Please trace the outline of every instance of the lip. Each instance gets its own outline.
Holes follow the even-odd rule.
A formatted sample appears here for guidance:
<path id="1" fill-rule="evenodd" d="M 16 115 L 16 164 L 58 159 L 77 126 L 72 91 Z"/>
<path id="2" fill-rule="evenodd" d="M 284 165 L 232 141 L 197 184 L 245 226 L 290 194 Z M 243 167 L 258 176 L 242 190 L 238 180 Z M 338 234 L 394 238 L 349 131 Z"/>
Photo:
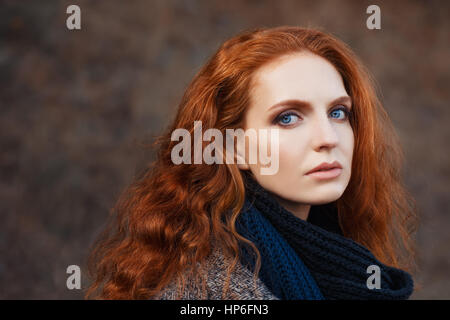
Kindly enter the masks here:
<path id="1" fill-rule="evenodd" d="M 338 177 L 341 173 L 342 172 L 342 168 L 341 164 L 337 161 L 333 161 L 335 162 L 329 163 L 325 162 L 316 167 L 309 171 L 304 175 L 306 175 L 321 179 L 330 179 Z"/>

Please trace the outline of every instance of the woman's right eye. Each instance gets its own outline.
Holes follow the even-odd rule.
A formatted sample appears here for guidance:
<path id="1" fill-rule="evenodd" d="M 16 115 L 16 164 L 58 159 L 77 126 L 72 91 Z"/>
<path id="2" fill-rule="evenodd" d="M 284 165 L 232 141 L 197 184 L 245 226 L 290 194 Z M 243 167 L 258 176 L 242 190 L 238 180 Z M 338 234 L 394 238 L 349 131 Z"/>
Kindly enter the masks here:
<path id="1" fill-rule="evenodd" d="M 292 112 L 288 112 L 283 114 L 282 114 L 277 117 L 275 123 L 279 124 L 283 126 L 288 126 L 293 124 L 297 121 L 292 120 L 294 116 L 295 117 L 299 119 L 299 117 L 296 113 Z"/>

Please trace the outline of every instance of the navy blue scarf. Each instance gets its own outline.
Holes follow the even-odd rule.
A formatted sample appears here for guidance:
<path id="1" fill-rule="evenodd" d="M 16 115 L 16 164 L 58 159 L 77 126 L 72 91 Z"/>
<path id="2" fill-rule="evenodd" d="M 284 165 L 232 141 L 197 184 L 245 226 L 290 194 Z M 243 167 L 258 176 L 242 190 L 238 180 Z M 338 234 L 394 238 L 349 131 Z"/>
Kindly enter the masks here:
<path id="1" fill-rule="evenodd" d="M 312 206 L 308 221 L 300 219 L 279 205 L 276 199 L 252 178 L 246 175 L 246 198 L 244 206 L 236 222 L 237 231 L 256 245 L 261 255 L 261 266 L 259 277 L 277 298 L 286 300 L 313 299 L 381 299 L 385 300 L 408 299 L 413 291 L 413 281 L 410 275 L 405 271 L 382 264 L 367 248 L 343 236 L 337 221 L 337 212 L 328 206 L 321 206 L 321 211 Z M 241 244 L 241 262 L 253 272 L 255 265 L 256 257 L 249 246 Z M 367 268 L 372 265 L 378 266 L 380 271 L 381 288 L 368 289 L 367 280 L 373 273 L 367 273 Z"/>

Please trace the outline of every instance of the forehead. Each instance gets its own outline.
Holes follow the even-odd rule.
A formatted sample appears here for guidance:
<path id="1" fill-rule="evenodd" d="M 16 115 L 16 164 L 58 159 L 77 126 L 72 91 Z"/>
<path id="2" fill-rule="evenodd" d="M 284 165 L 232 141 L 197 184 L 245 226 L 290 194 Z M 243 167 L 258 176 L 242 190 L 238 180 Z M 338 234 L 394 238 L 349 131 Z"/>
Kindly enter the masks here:
<path id="1" fill-rule="evenodd" d="M 341 75 L 330 62 L 321 57 L 306 51 L 282 56 L 273 61 L 266 64 L 259 68 L 253 75 L 251 95 L 254 103 L 265 102 L 265 104 L 275 103 L 281 100 L 288 99 L 300 99 L 318 103 L 326 103 L 334 99 L 339 96 L 347 95 Z"/>

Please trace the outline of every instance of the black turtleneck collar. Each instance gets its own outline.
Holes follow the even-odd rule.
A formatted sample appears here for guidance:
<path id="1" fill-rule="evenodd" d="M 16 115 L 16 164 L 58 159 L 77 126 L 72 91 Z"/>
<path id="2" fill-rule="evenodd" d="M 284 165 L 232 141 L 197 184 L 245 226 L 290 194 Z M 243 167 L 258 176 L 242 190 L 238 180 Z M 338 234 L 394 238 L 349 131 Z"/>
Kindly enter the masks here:
<path id="1" fill-rule="evenodd" d="M 306 221 L 312 224 L 322 228 L 330 232 L 337 233 L 335 234 L 343 235 L 342 231 L 339 225 L 338 218 L 337 208 L 335 206 L 333 202 L 329 204 L 323 205 L 311 206 L 310 212 Z"/>

